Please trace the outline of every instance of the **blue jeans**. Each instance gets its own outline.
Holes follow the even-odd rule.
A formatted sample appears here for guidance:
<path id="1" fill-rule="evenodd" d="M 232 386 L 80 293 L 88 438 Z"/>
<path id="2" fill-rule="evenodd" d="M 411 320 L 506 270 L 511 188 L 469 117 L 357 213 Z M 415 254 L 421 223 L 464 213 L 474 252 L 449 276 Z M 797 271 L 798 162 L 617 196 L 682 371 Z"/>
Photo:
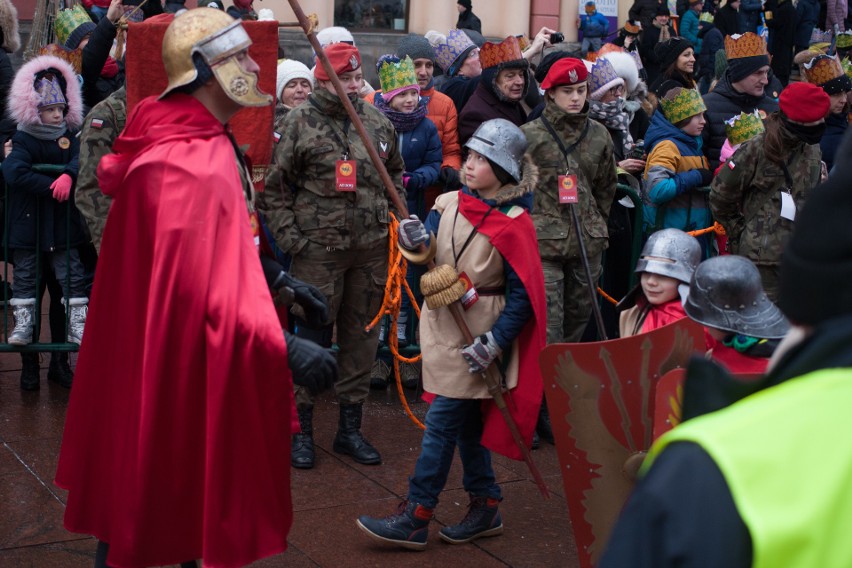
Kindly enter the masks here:
<path id="1" fill-rule="evenodd" d="M 439 495 L 445 486 L 452 463 L 455 449 L 457 445 L 464 471 L 463 480 L 464 489 L 473 496 L 484 496 L 501 500 L 501 490 L 497 484 L 491 462 L 490 452 L 480 444 L 483 428 L 482 401 L 477 399 L 458 399 L 436 396 L 431 405 L 426 416 L 426 429 L 423 436 L 421 452 L 416 464 L 414 474 L 409 477 L 409 500 L 432 510 L 437 504 Z"/>
<path id="2" fill-rule="evenodd" d="M 14 298 L 24 299 L 36 297 L 36 282 L 37 276 L 36 267 L 37 255 L 41 254 L 41 261 L 50 264 L 62 289 L 63 296 L 67 299 L 85 297 L 85 270 L 80 258 L 78 249 L 74 248 L 67 251 L 44 252 L 22 249 L 14 249 L 12 253 L 14 262 L 13 283 Z"/>
<path id="3" fill-rule="evenodd" d="M 602 45 L 602 37 L 584 37 L 581 44 L 581 51 L 585 54 L 589 52 L 596 52 L 600 50 Z"/>

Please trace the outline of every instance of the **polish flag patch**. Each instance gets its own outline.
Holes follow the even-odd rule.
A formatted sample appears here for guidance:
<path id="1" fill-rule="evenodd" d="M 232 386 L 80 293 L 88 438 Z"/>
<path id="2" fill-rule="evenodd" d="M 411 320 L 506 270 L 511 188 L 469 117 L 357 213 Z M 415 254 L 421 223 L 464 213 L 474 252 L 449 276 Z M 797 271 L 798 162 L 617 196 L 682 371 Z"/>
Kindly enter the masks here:
<path id="1" fill-rule="evenodd" d="M 98 129 L 102 129 L 104 122 L 102 119 L 93 118 L 91 122 L 91 126 L 94 128 Z"/>
<path id="2" fill-rule="evenodd" d="M 730 159 L 727 163 L 727 165 L 730 170 L 734 170 L 735 168 L 735 163 L 731 160 Z"/>
<path id="3" fill-rule="evenodd" d="M 277 132 L 273 132 L 274 142 L 277 144 L 280 140 L 282 136 L 281 134 Z"/>

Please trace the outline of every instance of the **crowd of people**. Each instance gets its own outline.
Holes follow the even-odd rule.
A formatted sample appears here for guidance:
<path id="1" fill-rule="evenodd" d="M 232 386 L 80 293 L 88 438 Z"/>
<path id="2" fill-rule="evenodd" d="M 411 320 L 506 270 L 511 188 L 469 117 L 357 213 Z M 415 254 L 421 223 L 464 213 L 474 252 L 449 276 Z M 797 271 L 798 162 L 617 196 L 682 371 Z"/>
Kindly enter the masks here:
<path id="1" fill-rule="evenodd" d="M 421 387 L 430 401 L 421 452 L 399 511 L 384 518 L 360 517 L 356 524 L 372 539 L 422 551 L 457 446 L 471 503 L 465 518 L 439 532 L 452 545 L 502 533 L 501 492 L 491 465 L 491 452 L 522 458 L 483 377 L 493 372 L 512 401 L 510 412 L 527 447 L 554 440 L 536 358 L 545 344 L 639 335 L 688 316 L 705 327 L 706 355 L 731 373 L 768 374 L 772 385 L 821 368 L 813 341 L 841 342 L 824 322 L 848 317 L 850 292 L 842 282 L 835 314 L 806 282 L 806 266 L 850 262 L 848 246 L 832 257 L 799 234 L 799 217 L 818 227 L 809 205 L 823 182 L 835 195 L 847 169 L 841 143 L 849 121 L 852 36 L 835 4 L 822 19 L 817 5 L 771 0 L 756 9 L 744 0 L 678 2 L 677 29 L 665 2 L 636 0 L 627 23 L 613 35 L 591 0 L 576 23 L 584 36 L 579 52 L 559 48 L 556 29 L 486 41 L 470 1 L 460 2 L 457 29 L 400 36 L 394 50 L 377 58 L 378 85 L 365 81 L 361 53 L 348 29 L 333 26 L 316 34 L 328 62 L 279 59 L 274 94 L 262 93 L 243 21 L 256 17 L 249 1 L 226 13 L 220 1 L 196 10 L 148 1 L 146 10 L 98 0 L 58 13 L 55 43 L 15 71 L 7 57 L 19 47 L 15 6 L 0 0 L 0 98 L 3 102 L 3 175 L 8 188 L 4 237 L 14 269 L 10 301 L 16 322 L 5 341 L 18 347 L 33 343 L 36 299 L 50 288 L 52 335 L 82 345 L 74 374 L 65 355 L 52 358 L 48 378 L 73 389 L 56 483 L 69 490 L 66 527 L 99 537 L 98 564 L 145 565 L 203 559 L 217 565 L 240 565 L 284 549 L 290 520 L 289 467 L 314 468 L 314 403 L 320 391 L 333 387 L 340 414 L 332 449 L 366 466 L 382 464 L 380 441 L 369 442 L 361 432 L 370 387 L 386 387 L 389 368 L 380 351 L 392 330 L 370 325 L 383 304 L 389 267 L 388 240 L 408 259 L 409 288 L 394 325 L 399 343 L 420 343 L 423 367 L 409 366 L 406 386 Z M 719 564 L 729 565 L 780 536 L 746 530 L 763 515 L 740 507 L 740 496 L 755 483 L 740 479 L 709 419 L 668 438 L 653 453 L 654 464 L 614 535 L 608 565 L 668 566 L 671 558 L 637 553 L 645 537 L 670 550 L 663 524 L 642 525 L 647 508 L 683 521 L 676 502 L 659 500 L 667 475 L 688 478 L 715 458 L 714 494 L 694 503 L 697 508 L 719 497 L 737 544 Z M 126 21 L 168 23 L 162 51 L 169 86 L 128 113 L 124 61 L 112 51 L 119 27 Z M 237 110 L 274 104 L 272 156 L 261 193 L 227 125 Z M 38 361 L 23 353 L 22 390 L 39 389 Z M 772 433 L 736 411 L 729 413 L 761 443 Z M 780 412 L 800 393 L 792 387 L 765 404 L 767 413 Z M 595 319 L 599 285 L 621 301 Z M 460 300 L 471 339 L 458 327 L 454 301 Z M 218 521 L 243 517 L 253 516 L 239 531 Z M 290 303 L 287 315 L 276 314 L 272 294 Z M 848 212 L 848 196 L 835 199 Z"/>

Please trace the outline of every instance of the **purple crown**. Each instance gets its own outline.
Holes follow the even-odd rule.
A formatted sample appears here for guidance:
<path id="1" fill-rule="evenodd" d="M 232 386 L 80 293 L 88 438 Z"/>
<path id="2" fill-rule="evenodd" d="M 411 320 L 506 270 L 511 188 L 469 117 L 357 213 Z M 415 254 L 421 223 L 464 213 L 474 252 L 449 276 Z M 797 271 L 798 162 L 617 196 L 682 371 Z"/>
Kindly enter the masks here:
<path id="1" fill-rule="evenodd" d="M 41 99 L 38 105 L 38 109 L 56 105 L 66 105 L 67 103 L 58 81 L 54 78 L 41 78 L 36 85 L 36 90 L 39 94 Z"/>
<path id="2" fill-rule="evenodd" d="M 436 61 L 445 74 L 464 52 L 475 45 L 463 30 L 453 29 L 448 32 L 446 42 L 433 46 Z"/>

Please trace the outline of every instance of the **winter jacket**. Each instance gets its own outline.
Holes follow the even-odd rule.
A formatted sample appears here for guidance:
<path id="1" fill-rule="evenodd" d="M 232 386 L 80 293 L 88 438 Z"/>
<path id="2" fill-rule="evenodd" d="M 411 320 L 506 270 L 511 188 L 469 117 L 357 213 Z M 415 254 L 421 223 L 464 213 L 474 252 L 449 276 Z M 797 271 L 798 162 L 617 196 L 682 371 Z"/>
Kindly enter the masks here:
<path id="1" fill-rule="evenodd" d="M 724 49 L 724 37 L 714 24 L 707 22 L 702 22 L 700 28 L 699 33 L 702 43 L 702 51 L 698 57 L 698 63 L 697 78 L 701 79 L 706 77 L 709 82 L 714 78 L 714 72 L 715 58 L 717 51 Z"/>
<path id="2" fill-rule="evenodd" d="M 38 236 L 40 251 L 53 251 L 81 245 L 88 241 L 81 216 L 74 205 L 74 190 L 67 201 L 60 202 L 53 198 L 51 185 L 57 177 L 34 172 L 32 168 L 33 164 L 52 164 L 64 166 L 63 172 L 76 181 L 78 169 L 79 140 L 69 129 L 61 136 L 54 140 L 42 140 L 22 131 L 17 131 L 12 138 L 13 149 L 2 165 L 3 174 L 9 187 L 8 202 L 8 215 L 6 244 L 13 249 L 34 249 L 36 245 L 36 234 L 37 218 L 39 230 Z M 69 144 L 68 148 L 62 149 L 59 142 L 63 140 Z M 70 219 L 70 241 L 68 236 Z"/>
<path id="3" fill-rule="evenodd" d="M 796 9 L 796 19 L 794 40 L 797 51 L 806 49 L 809 44 L 813 29 L 818 26 L 820 11 L 820 2 L 817 0 L 799 0 Z"/>
<path id="4" fill-rule="evenodd" d="M 442 93 L 449 97 L 452 101 L 455 107 L 458 116 L 478 86 L 480 81 L 480 77 L 471 78 L 460 76 L 446 77 L 438 89 Z"/>
<path id="5" fill-rule="evenodd" d="M 462 147 L 482 123 L 488 120 L 503 117 L 519 127 L 526 122 L 527 116 L 520 102 L 512 102 L 500 100 L 494 91 L 495 87 L 488 83 L 485 74 L 476 89 L 459 115 L 459 142 Z"/>
<path id="6" fill-rule="evenodd" d="M 692 137 L 670 123 L 661 112 L 655 112 L 645 138 L 646 148 L 649 152 L 643 181 L 644 225 L 648 233 L 665 228 L 674 228 L 686 231 L 703 229 L 712 225 L 712 217 L 709 210 L 707 188 L 701 186 L 702 176 L 698 169 L 708 169 L 707 159 L 701 153 L 702 140 L 700 136 Z"/>
<path id="7" fill-rule="evenodd" d="M 694 44 L 694 52 L 697 56 L 702 52 L 702 41 L 698 34 L 699 28 L 699 17 L 695 10 L 690 9 L 683 15 L 679 30 L 682 37 L 684 37 Z"/>
<path id="8" fill-rule="evenodd" d="M 757 109 L 767 114 L 778 110 L 778 103 L 767 95 L 768 90 L 761 96 L 757 97 L 737 91 L 732 87 L 727 71 L 716 85 L 714 89 L 703 97 L 707 110 L 705 114 L 707 123 L 702 135 L 704 140 L 704 152 L 710 163 L 711 169 L 715 170 L 719 164 L 719 154 L 726 138 L 724 121 L 742 112 L 749 113 Z"/>
<path id="9" fill-rule="evenodd" d="M 710 203 L 714 216 L 725 227 L 730 253 L 747 257 L 759 266 L 779 266 L 781 259 L 782 250 L 794 228 L 794 222 L 781 217 L 782 203 L 781 190 L 789 185 L 781 168 L 767 159 L 765 155 L 765 133 L 761 133 L 741 145 L 720 171 L 711 186 Z M 782 126 L 781 131 L 782 139 L 788 161 L 787 166 L 793 182 L 790 192 L 799 212 L 805 204 L 807 196 L 820 181 L 820 150 L 818 145 L 804 144 Z"/>
<path id="10" fill-rule="evenodd" d="M 657 14 L 658 0 L 634 0 L 633 4 L 630 8 L 628 14 L 628 19 L 631 21 L 639 20 L 642 24 L 642 28 L 646 30 L 651 26 L 653 21 Z"/>
<path id="11" fill-rule="evenodd" d="M 588 117 L 588 105 L 578 114 L 568 114 L 551 101 L 547 102 L 541 117 L 521 127 L 528 141 L 527 154 L 539 168 L 539 178 L 534 197 L 533 220 L 536 227 L 540 254 L 543 259 L 558 259 L 563 261 L 579 258 L 580 250 L 569 207 L 559 203 L 558 192 L 559 177 L 569 171 L 577 176 L 578 200 L 576 207 L 583 230 L 583 237 L 589 257 L 601 253 L 608 245 L 607 222 L 617 182 L 612 140 L 604 126 Z M 585 130 L 582 140 L 569 155 L 567 163 L 565 156 L 545 125 L 544 118 L 549 122 L 567 148 L 576 143 Z"/>
<path id="12" fill-rule="evenodd" d="M 647 74 L 647 82 L 650 86 L 661 73 L 660 64 L 654 52 L 654 48 L 659 41 L 661 30 L 662 29 L 652 24 L 643 30 L 639 50 L 640 56 Z M 670 37 L 675 37 L 677 34 L 669 24 L 667 26 Z"/>
<path id="13" fill-rule="evenodd" d="M 5 141 L 13 135 L 15 130 L 15 122 L 7 117 L 7 106 L 8 94 L 15 75 L 9 55 L 5 50 L 0 49 L 0 144 L 5 143 Z"/>
<path id="14" fill-rule="evenodd" d="M 834 165 L 835 155 L 838 148 L 848 127 L 848 120 L 846 112 L 839 114 L 829 114 L 826 118 L 826 129 L 820 141 L 820 146 L 822 157 L 822 161 L 826 163 L 827 170 L 831 171 Z"/>
<path id="15" fill-rule="evenodd" d="M 118 73 L 111 77 L 103 76 L 102 72 L 107 61 L 117 33 L 117 28 L 108 18 L 104 17 L 98 23 L 82 53 L 82 75 L 83 79 L 82 92 L 84 104 L 87 111 L 118 89 L 124 84 L 124 61 L 117 62 L 118 68 Z"/>
<path id="16" fill-rule="evenodd" d="M 407 199 L 407 206 L 410 212 L 420 215 L 424 215 L 422 200 L 425 189 L 438 181 L 442 159 L 442 150 L 441 141 L 434 123 L 428 118 L 424 117 L 413 130 L 397 134 L 398 144 L 405 166 L 404 180 L 408 178 L 405 184 Z"/>
<path id="17" fill-rule="evenodd" d="M 467 10 L 459 15 L 456 25 L 456 29 L 466 29 L 475 31 L 481 34 L 482 32 L 480 19 L 468 8 Z"/>
<path id="18" fill-rule="evenodd" d="M 793 4 L 792 0 L 767 0 L 766 7 L 767 13 L 772 12 L 772 18 L 766 20 L 769 31 L 767 46 L 768 51 L 771 55 L 771 69 L 785 87 L 789 81 L 793 59 L 793 52 L 796 27 L 796 9 Z"/>
<path id="19" fill-rule="evenodd" d="M 827 0 L 826 5 L 826 29 L 833 30 L 836 24 L 841 32 L 845 30 L 845 19 L 847 16 L 848 8 L 848 4 L 847 0 Z"/>
<path id="20" fill-rule="evenodd" d="M 728 3 L 717 11 L 714 17 L 714 25 L 723 36 L 732 35 L 742 33 L 742 27 L 738 12 Z"/>
<path id="21" fill-rule="evenodd" d="M 595 13 L 590 15 L 584 14 L 580 16 L 580 31 L 583 33 L 584 37 L 595 38 L 604 38 L 607 36 L 609 28 L 609 20 L 602 14 L 596 11 Z"/>

